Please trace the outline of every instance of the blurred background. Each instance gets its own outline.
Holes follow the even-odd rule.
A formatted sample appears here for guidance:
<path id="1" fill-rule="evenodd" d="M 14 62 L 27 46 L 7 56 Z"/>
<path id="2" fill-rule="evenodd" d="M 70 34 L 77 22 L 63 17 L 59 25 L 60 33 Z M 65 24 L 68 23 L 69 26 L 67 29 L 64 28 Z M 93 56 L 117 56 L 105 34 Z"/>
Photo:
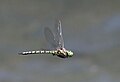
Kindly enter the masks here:
<path id="1" fill-rule="evenodd" d="M 0 0 L 0 82 L 120 82 L 120 0 Z M 22 56 L 18 55 L 19 52 L 29 50 L 39 50 L 43 48 L 48 49 L 50 45 L 45 39 L 44 34 L 43 28 L 48 27 L 53 30 L 54 29 L 55 19 L 59 18 L 62 22 L 63 35 L 66 49 L 70 49 L 70 50 L 74 51 L 75 55 L 71 58 L 63 59 L 49 55 L 40 55 Z"/>

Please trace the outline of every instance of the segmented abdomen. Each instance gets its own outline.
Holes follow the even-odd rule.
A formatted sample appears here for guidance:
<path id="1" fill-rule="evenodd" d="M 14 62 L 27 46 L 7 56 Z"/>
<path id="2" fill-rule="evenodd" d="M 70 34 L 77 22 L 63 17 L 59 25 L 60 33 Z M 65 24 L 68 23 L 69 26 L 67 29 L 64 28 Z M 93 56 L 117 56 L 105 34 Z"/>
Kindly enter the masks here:
<path id="1" fill-rule="evenodd" d="M 27 51 L 19 53 L 20 55 L 24 55 L 35 54 L 53 54 L 57 52 L 58 51 L 47 51 L 41 50 L 43 51 Z"/>

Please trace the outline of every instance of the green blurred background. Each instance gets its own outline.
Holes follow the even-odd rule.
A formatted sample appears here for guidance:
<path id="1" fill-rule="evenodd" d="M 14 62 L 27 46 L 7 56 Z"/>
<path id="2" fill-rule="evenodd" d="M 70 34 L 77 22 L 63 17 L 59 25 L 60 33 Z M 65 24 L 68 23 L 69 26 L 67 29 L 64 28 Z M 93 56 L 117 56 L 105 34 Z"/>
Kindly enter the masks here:
<path id="1" fill-rule="evenodd" d="M 0 82 L 120 82 L 120 0 L 0 0 Z M 38 50 L 44 48 L 48 49 L 50 45 L 49 45 L 45 39 L 43 31 L 46 26 L 52 29 L 54 28 L 55 19 L 60 18 L 61 22 L 62 20 L 63 35 L 65 43 L 65 47 L 70 50 L 74 51 L 75 55 L 71 58 L 67 59 L 62 59 L 48 55 L 21 56 L 16 53 L 26 50 Z"/>

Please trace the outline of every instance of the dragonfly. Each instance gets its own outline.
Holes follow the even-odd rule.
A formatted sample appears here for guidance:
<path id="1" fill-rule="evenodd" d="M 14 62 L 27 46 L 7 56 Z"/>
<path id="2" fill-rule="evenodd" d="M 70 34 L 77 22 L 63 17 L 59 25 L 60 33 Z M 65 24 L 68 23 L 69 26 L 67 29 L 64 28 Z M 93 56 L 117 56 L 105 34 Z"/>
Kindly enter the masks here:
<path id="1" fill-rule="evenodd" d="M 51 50 L 47 50 L 43 49 L 45 50 L 40 50 L 26 51 L 18 53 L 19 55 L 23 55 L 38 54 L 52 54 L 53 56 L 57 56 L 61 58 L 68 58 L 73 56 L 73 52 L 69 50 L 65 49 L 64 44 L 64 42 L 62 34 L 61 21 L 59 20 L 57 20 L 55 24 L 55 32 L 53 33 L 50 28 L 46 27 L 44 30 L 44 34 L 46 39 L 49 44 L 51 44 L 51 46 L 55 49 Z"/>

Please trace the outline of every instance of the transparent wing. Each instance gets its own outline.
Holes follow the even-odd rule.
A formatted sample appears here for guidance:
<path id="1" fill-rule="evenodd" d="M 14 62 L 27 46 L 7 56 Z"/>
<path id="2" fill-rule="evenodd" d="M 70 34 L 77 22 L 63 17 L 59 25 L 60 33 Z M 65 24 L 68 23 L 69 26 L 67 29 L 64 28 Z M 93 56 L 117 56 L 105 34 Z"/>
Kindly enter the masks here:
<path id="1" fill-rule="evenodd" d="M 58 46 L 57 41 L 56 43 L 55 37 L 51 30 L 47 27 L 44 29 L 44 34 L 46 39 L 49 43 L 49 45 L 50 43 L 52 47 L 57 48 Z"/>
<path id="2" fill-rule="evenodd" d="M 64 48 L 64 42 L 62 34 L 61 21 L 59 20 L 57 20 L 55 24 L 55 33 L 56 31 L 55 35 L 55 39 L 57 43 L 59 49 L 60 48 Z"/>

